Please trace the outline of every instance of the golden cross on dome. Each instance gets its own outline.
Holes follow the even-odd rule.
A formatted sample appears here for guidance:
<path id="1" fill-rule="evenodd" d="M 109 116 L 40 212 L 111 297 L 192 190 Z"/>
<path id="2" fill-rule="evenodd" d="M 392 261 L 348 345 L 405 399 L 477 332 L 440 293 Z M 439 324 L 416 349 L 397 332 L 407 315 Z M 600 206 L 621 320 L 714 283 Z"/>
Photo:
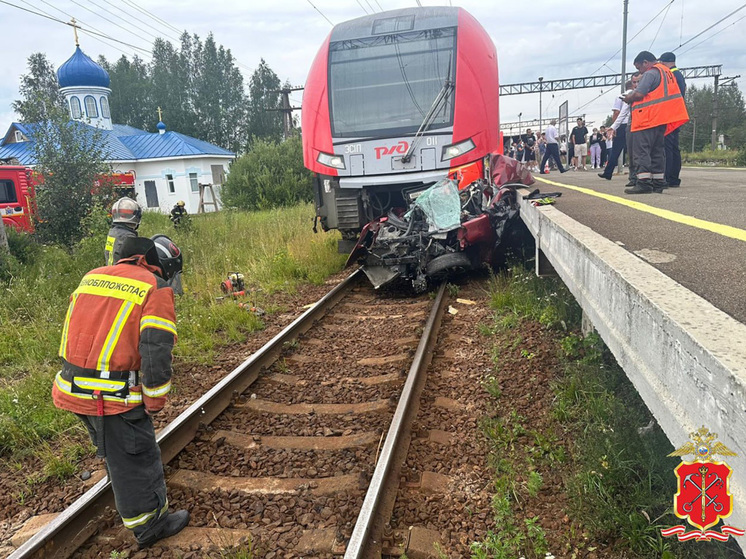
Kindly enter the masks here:
<path id="1" fill-rule="evenodd" d="M 157 108 L 159 116 L 159 121 L 162 122 L 162 112 L 161 107 L 159 107 Z"/>
<path id="2" fill-rule="evenodd" d="M 73 27 L 75 40 L 76 47 L 79 46 L 79 40 L 77 30 L 78 26 L 76 21 L 75 18 L 72 18 L 70 23 L 68 24 Z"/>

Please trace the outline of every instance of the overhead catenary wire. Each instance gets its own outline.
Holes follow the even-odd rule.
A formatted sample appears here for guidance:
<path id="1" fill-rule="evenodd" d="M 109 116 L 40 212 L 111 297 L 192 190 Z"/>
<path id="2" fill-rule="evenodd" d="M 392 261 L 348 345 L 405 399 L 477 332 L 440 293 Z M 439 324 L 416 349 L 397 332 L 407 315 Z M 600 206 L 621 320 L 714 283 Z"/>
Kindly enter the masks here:
<path id="1" fill-rule="evenodd" d="M 727 30 L 734 25 L 746 18 L 746 16 L 743 16 L 738 19 L 722 29 L 707 37 L 698 43 L 679 53 L 679 55 L 684 54 L 706 42 L 710 40 L 717 35 Z"/>
<path id="2" fill-rule="evenodd" d="M 689 39 L 685 42 L 674 49 L 674 52 L 700 36 L 711 29 L 738 12 L 744 8 L 746 8 L 746 3 L 735 10 L 708 27 L 704 30 Z"/>
<path id="3" fill-rule="evenodd" d="M 666 19 L 668 13 L 672 4 L 670 2 L 666 8 L 666 11 L 662 18 L 659 26 L 653 39 L 650 44 L 649 49 L 649 50 L 652 49 L 653 45 L 655 42 Z"/>
<path id="4" fill-rule="evenodd" d="M 366 15 L 370 15 L 368 11 L 360 0 L 356 0 L 357 3 L 360 7 L 365 13 Z"/>
<path id="5" fill-rule="evenodd" d="M 315 10 L 331 25 L 334 26 L 334 23 L 316 7 L 311 1 L 312 0 L 307 0 L 307 1 L 312 7 Z"/>
<path id="6" fill-rule="evenodd" d="M 634 36 L 627 40 L 627 46 L 648 27 L 652 22 L 656 20 L 663 11 L 668 9 L 675 0 L 670 0 L 670 2 L 665 6 L 638 31 Z M 620 48 L 612 55 L 600 66 L 595 71 L 591 73 L 591 76 L 595 74 L 599 71 L 605 66 L 620 53 L 622 49 Z"/>

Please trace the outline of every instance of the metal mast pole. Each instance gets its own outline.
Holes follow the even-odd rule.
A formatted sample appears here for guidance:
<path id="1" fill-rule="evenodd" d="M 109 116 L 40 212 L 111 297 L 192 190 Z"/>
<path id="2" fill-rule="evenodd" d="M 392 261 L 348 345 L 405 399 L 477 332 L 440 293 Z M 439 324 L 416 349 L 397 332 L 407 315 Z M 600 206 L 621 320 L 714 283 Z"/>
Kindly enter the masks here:
<path id="1" fill-rule="evenodd" d="M 543 77 L 538 77 L 539 83 L 539 128 L 538 133 L 540 138 L 542 130 L 543 132 L 542 115 L 542 85 Z"/>
<path id="2" fill-rule="evenodd" d="M 719 76 L 714 76 L 713 107 L 712 121 L 711 144 L 711 150 L 715 151 L 717 147 L 717 131 L 718 109 L 718 88 Z"/>
<path id="3" fill-rule="evenodd" d="M 625 91 L 626 75 L 626 57 L 627 35 L 628 6 L 628 0 L 624 0 L 623 25 L 622 50 L 621 80 L 621 92 L 624 93 Z"/>

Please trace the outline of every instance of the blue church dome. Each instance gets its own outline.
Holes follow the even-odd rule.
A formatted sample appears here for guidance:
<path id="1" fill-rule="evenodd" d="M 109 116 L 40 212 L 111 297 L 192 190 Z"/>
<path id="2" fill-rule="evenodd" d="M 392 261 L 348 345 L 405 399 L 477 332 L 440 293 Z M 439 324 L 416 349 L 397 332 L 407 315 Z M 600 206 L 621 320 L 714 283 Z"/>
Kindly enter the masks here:
<path id="1" fill-rule="evenodd" d="M 156 128 L 159 130 L 166 130 L 166 124 L 161 121 L 160 120 L 156 126 Z"/>
<path id="2" fill-rule="evenodd" d="M 108 88 L 110 84 L 110 78 L 105 69 L 96 63 L 81 50 L 80 47 L 76 47 L 75 53 L 64 63 L 59 68 L 57 72 L 58 81 L 61 88 L 75 86 L 95 86 Z"/>

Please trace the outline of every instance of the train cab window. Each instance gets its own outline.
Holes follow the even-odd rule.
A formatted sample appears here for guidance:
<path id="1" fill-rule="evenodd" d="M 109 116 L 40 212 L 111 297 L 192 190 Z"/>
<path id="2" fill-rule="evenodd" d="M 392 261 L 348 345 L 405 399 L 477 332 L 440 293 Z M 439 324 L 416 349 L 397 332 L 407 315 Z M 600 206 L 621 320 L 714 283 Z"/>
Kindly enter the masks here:
<path id="1" fill-rule="evenodd" d="M 0 180 L 0 203 L 17 203 L 18 200 L 14 183 L 10 180 Z"/>
<path id="2" fill-rule="evenodd" d="M 441 28 L 421 31 L 398 33 L 335 42 L 330 45 L 329 66 L 329 83 L 332 129 L 334 137 L 359 137 L 367 135 L 392 134 L 408 134 L 416 132 L 447 81 L 454 82 L 456 61 L 456 28 Z M 453 120 L 454 95 L 452 92 L 440 106 L 429 128 L 434 129 L 452 126 Z"/>

